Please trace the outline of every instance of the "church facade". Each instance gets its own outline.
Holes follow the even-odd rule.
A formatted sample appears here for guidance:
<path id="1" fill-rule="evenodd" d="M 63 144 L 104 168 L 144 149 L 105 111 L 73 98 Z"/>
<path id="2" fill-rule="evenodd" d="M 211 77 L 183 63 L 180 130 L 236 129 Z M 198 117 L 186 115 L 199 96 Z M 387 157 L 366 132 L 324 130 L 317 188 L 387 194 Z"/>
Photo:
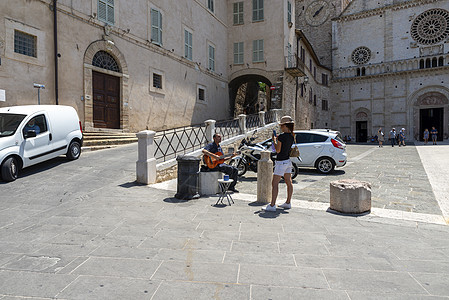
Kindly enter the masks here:
<path id="1" fill-rule="evenodd" d="M 421 140 L 425 129 L 431 130 L 434 126 L 438 131 L 438 140 L 447 139 L 449 132 L 449 1 L 426 0 L 392 1 L 353 0 L 339 17 L 332 19 L 332 69 L 333 75 L 331 90 L 333 102 L 332 113 L 333 127 L 341 131 L 342 135 L 348 135 L 360 142 L 364 142 L 381 128 L 387 133 L 394 127 L 397 131 L 404 127 L 408 140 Z"/>

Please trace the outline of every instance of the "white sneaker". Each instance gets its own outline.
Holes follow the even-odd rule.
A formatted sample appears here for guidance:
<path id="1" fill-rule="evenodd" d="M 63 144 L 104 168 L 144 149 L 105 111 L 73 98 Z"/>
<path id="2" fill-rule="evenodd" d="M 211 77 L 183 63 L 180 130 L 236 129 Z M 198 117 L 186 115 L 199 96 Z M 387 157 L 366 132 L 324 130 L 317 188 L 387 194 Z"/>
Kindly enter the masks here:
<path id="1" fill-rule="evenodd" d="M 262 208 L 262 210 L 273 212 L 277 211 L 276 210 L 276 206 L 271 206 L 269 203 L 267 206 Z"/>
<path id="2" fill-rule="evenodd" d="M 291 204 L 285 203 L 282 204 L 277 206 L 285 209 L 291 209 Z"/>

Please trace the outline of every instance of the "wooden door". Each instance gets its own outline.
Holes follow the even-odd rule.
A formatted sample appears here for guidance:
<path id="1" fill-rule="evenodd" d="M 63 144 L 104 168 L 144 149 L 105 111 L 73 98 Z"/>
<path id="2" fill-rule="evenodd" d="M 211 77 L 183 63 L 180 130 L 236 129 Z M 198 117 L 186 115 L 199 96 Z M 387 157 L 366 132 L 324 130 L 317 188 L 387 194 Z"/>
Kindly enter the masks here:
<path id="1" fill-rule="evenodd" d="M 92 73 L 93 77 L 93 115 L 94 127 L 120 129 L 120 78 L 113 76 L 93 71 Z"/>

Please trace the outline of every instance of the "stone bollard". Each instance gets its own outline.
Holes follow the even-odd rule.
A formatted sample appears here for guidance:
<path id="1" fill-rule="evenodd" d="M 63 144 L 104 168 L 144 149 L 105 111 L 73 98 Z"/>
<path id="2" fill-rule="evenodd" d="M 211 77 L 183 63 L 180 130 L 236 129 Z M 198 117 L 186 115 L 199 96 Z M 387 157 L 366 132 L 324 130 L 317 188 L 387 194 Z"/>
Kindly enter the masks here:
<path id="1" fill-rule="evenodd" d="M 245 134 L 247 133 L 246 124 L 246 116 L 245 114 L 241 114 L 237 117 L 239 117 L 239 122 L 240 134 Z"/>
<path id="2" fill-rule="evenodd" d="M 266 125 L 265 122 L 265 112 L 263 111 L 259 111 L 259 123 L 260 127 L 264 127 Z"/>
<path id="3" fill-rule="evenodd" d="M 138 183 L 146 184 L 155 183 L 157 177 L 156 160 L 154 157 L 155 148 L 154 143 L 154 137 L 157 132 L 147 130 L 137 133 L 136 135 L 138 139 L 138 160 L 136 163 L 136 179 Z"/>
<path id="4" fill-rule="evenodd" d="M 370 183 L 352 179 L 345 179 L 341 180 L 334 181 L 330 183 L 330 209 L 338 212 L 352 214 L 359 214 L 371 211 L 371 187 Z"/>
<path id="5" fill-rule="evenodd" d="M 272 180 L 273 170 L 273 163 L 270 158 L 271 151 L 261 151 L 261 158 L 258 162 L 257 171 L 257 202 L 266 204 L 271 202 L 272 196 L 272 183 L 271 185 Z"/>
<path id="6" fill-rule="evenodd" d="M 205 134 L 207 142 L 207 143 L 211 143 L 213 140 L 213 136 L 215 133 L 215 127 L 216 121 L 211 119 L 205 121 Z"/>

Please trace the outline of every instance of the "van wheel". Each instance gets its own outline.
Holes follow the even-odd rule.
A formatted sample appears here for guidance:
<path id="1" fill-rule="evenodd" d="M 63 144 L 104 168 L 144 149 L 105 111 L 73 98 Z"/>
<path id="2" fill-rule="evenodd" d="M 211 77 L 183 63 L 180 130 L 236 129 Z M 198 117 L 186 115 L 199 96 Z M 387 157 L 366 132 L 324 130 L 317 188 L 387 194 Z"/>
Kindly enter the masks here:
<path id="1" fill-rule="evenodd" d="M 81 148 L 80 143 L 76 141 L 72 141 L 69 146 L 68 149 L 66 156 L 69 160 L 74 160 L 78 159 L 81 153 Z"/>
<path id="2" fill-rule="evenodd" d="M 335 166 L 335 164 L 332 159 L 331 159 L 327 157 L 323 157 L 319 159 L 316 164 L 316 168 L 319 169 L 317 170 L 323 174 L 328 174 L 334 170 Z"/>
<path id="3" fill-rule="evenodd" d="M 5 181 L 10 182 L 16 180 L 18 176 L 18 167 L 17 160 L 13 157 L 9 157 L 9 158 L 5 160 L 1 167 L 1 171 L 2 179 Z"/>

